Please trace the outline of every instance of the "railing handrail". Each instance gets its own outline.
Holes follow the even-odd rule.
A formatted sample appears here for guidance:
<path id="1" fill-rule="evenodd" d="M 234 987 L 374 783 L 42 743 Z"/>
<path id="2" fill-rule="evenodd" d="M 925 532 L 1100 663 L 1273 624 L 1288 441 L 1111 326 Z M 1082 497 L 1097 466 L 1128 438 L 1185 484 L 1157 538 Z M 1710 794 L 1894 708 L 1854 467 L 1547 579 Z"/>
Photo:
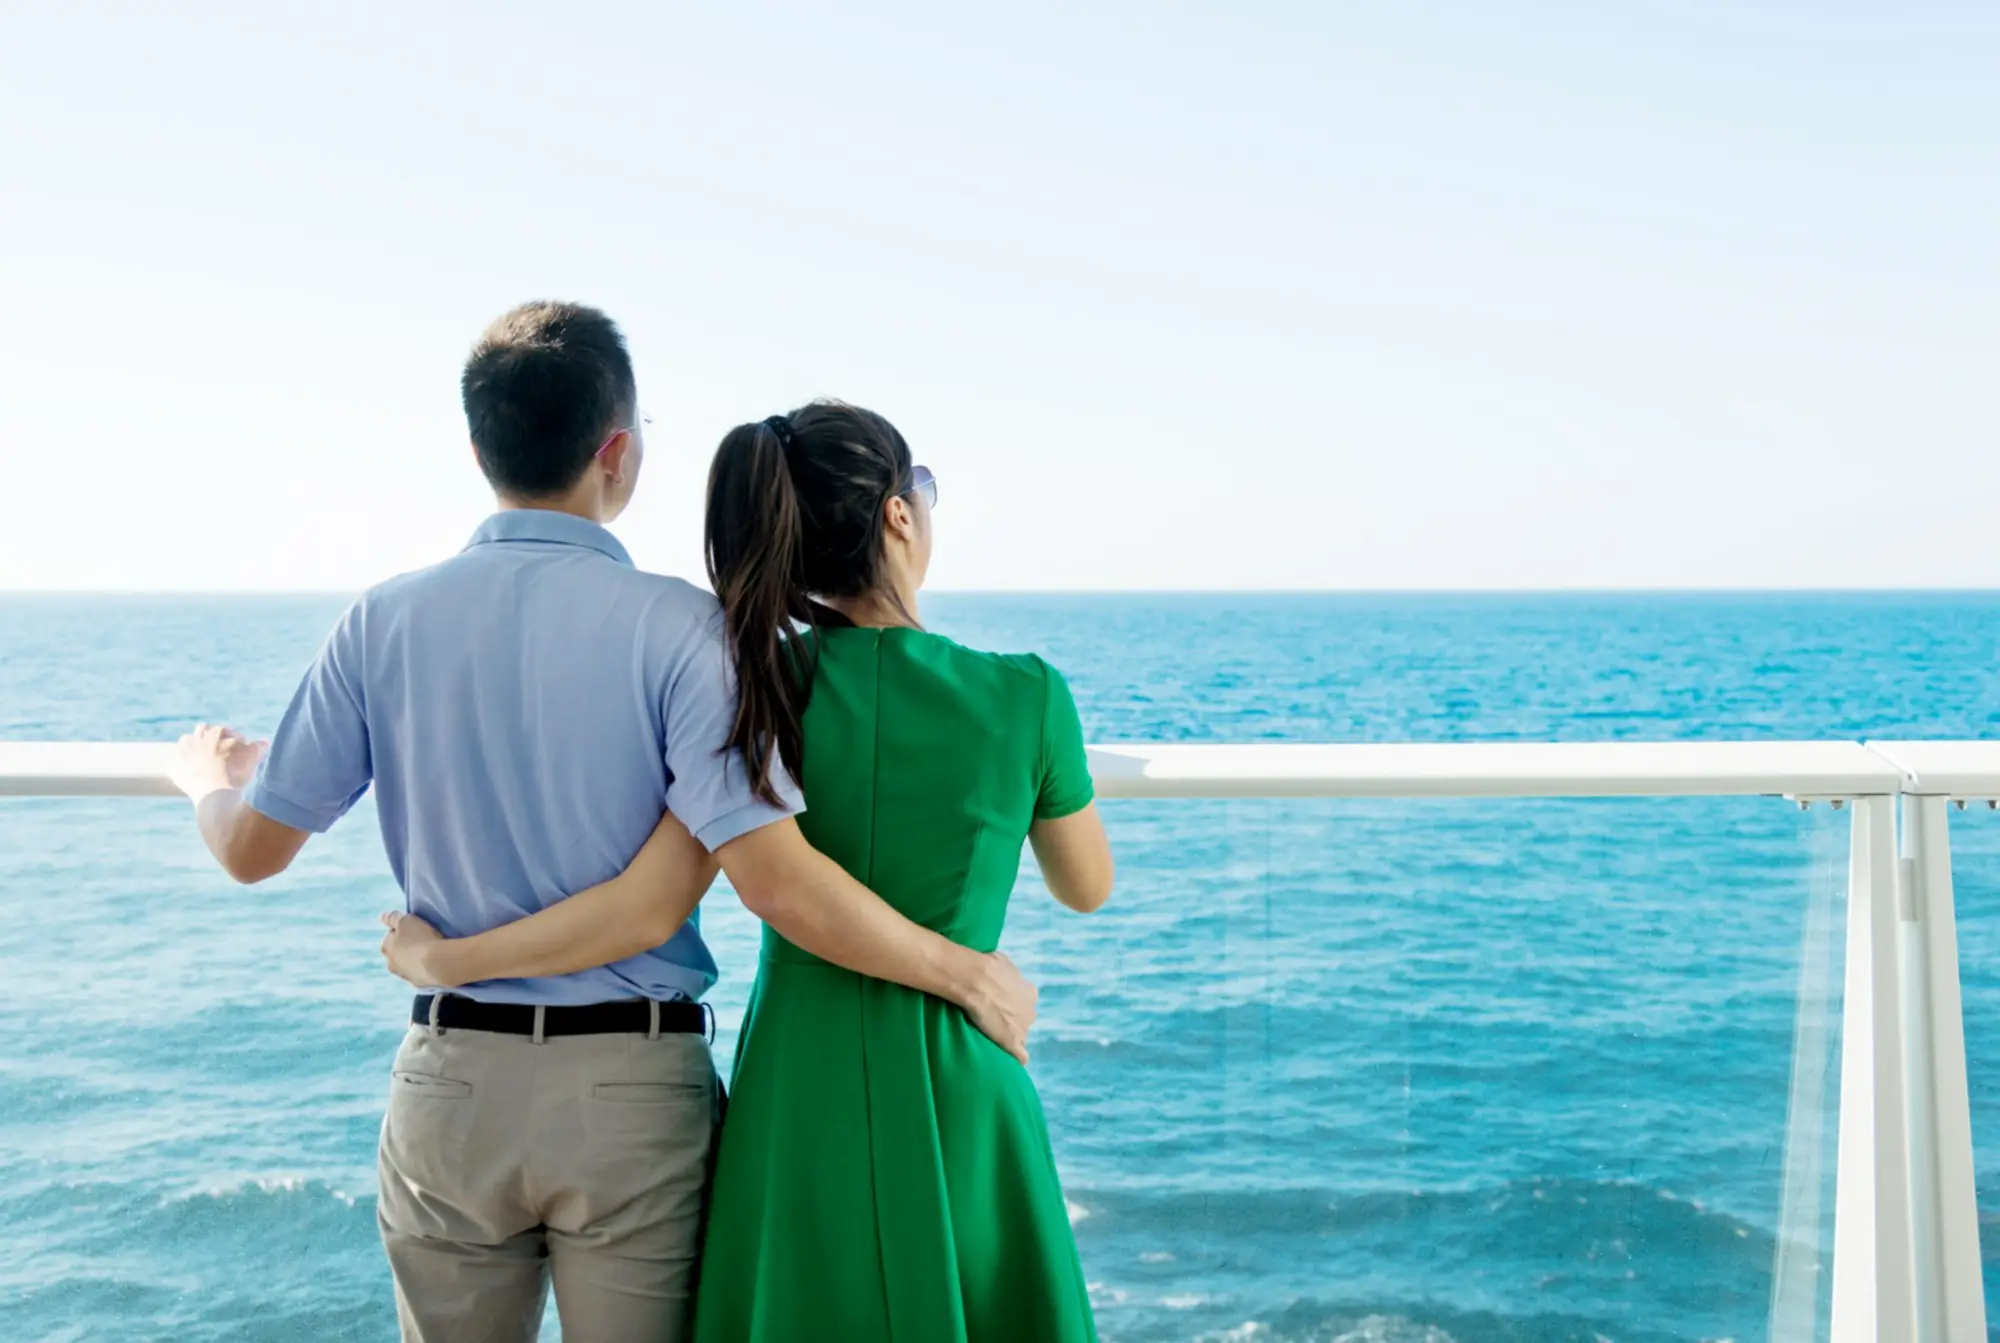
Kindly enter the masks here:
<path id="1" fill-rule="evenodd" d="M 1516 743 L 1512 742 L 1340 744 L 1110 744 L 1090 747 L 1091 767 L 1099 792 L 1104 797 L 1197 798 L 1230 797 L 1460 798 L 1746 796 L 1847 797 L 1897 794 L 1905 784 L 1902 770 L 1857 741 Z"/>
<path id="2" fill-rule="evenodd" d="M 1905 776 L 1904 793 L 1921 796 L 1940 796 L 1964 799 L 2000 799 L 2000 741 L 1958 740 L 1870 740 L 1869 749 L 1898 768 Z"/>
<path id="3" fill-rule="evenodd" d="M 1240 798 L 1267 797 L 1402 798 L 1784 796 L 1825 799 L 1896 794 L 2000 797 L 2000 741 L 1863 742 L 1836 741 L 1531 742 L 1328 744 L 1110 743 L 1089 747 L 1091 769 L 1101 796 L 1108 798 Z M 153 742 L 0 742 L 0 796 L 162 796 L 174 792 L 167 778 L 168 744 Z"/>
<path id="4" fill-rule="evenodd" d="M 170 744 L 129 742 L 7 742 L 0 742 L 0 796 L 172 796 L 176 791 L 168 778 Z"/>

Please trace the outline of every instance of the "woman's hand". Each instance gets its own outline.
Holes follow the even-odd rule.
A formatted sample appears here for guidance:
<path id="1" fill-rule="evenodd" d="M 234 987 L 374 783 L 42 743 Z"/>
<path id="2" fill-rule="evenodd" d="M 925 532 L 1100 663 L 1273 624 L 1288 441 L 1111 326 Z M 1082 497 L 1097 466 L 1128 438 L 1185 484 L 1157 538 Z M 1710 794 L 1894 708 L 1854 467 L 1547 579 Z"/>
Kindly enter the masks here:
<path id="1" fill-rule="evenodd" d="M 1024 977 L 1006 953 L 977 953 L 979 970 L 975 988 L 968 993 L 964 1006 L 975 1027 L 1025 1065 L 1029 1062 L 1027 1037 L 1038 1013 L 1038 988 Z"/>
<path id="2" fill-rule="evenodd" d="M 452 988 L 464 982 L 451 975 L 448 952 L 451 942 L 419 916 L 400 912 L 385 912 L 380 918 L 387 931 L 379 948 L 390 971 L 418 988 Z"/>

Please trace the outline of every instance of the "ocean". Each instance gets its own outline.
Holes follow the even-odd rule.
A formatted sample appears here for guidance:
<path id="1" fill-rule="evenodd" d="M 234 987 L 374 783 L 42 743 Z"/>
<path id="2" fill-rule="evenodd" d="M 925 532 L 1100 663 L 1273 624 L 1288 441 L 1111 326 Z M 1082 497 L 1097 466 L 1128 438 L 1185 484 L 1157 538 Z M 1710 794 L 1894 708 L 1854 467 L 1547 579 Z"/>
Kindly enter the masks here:
<path id="1" fill-rule="evenodd" d="M 1774 1261 L 1782 1241 L 1805 1312 L 1772 1343 L 1824 1337 L 1847 817 L 1770 799 L 1633 801 L 1117 802 L 1105 806 L 1122 870 L 1112 903 L 1089 918 L 1059 910 L 1025 868 L 1004 945 L 1044 988 L 1033 1060 L 1106 1343 L 1683 1343 L 1771 1339 Z M 393 1340 L 396 1322 L 374 1224 L 374 1144 L 408 992 L 379 968 L 375 913 L 399 905 L 366 804 L 267 888 L 236 889 L 208 861 L 182 804 L 163 800 L 0 800 L 0 1338 L 21 1340 Z M 2000 721 L 2000 595 L 1223 595 L 939 595 L 925 606 L 932 628 L 976 647 L 1043 652 L 1068 673 L 1092 741 L 1450 741 L 1993 736 Z M 306 597 L 0 597 L 0 739 L 168 739 L 201 717 L 268 731 L 343 601 Z M 2000 821 L 1978 810 L 1953 816 L 1982 1222 L 2000 1209 Z M 725 976 L 715 995 L 725 1061 L 754 967 L 755 923 L 720 889 L 704 915 Z"/>

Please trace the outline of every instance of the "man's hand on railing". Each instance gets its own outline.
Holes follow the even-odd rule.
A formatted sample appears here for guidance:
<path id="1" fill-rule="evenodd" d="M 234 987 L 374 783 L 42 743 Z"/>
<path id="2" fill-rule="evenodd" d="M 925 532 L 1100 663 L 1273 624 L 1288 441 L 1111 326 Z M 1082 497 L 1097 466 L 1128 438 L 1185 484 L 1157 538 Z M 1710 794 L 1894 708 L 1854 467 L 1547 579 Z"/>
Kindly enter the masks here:
<path id="1" fill-rule="evenodd" d="M 193 802 L 197 826 L 207 847 L 230 877 L 246 885 L 262 881 L 287 869 L 309 837 L 308 832 L 269 818 L 247 805 L 242 790 L 251 782 L 269 742 L 249 740 L 232 728 L 203 724 L 181 738 L 170 753 L 169 776 L 173 785 Z"/>
<path id="2" fill-rule="evenodd" d="M 171 780 L 180 791 L 196 802 L 213 793 L 241 789 L 249 783 L 267 746 L 268 741 L 252 741 L 233 728 L 204 723 L 178 740 L 171 757 Z"/>

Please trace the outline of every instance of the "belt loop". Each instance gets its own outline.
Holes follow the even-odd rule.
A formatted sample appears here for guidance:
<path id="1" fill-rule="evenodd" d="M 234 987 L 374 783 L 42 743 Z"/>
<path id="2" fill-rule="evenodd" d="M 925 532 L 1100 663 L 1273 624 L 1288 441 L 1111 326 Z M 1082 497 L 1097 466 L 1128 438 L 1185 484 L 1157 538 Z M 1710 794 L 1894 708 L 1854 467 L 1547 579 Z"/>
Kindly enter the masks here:
<path id="1" fill-rule="evenodd" d="M 706 1042 L 712 1045 L 715 1039 L 717 1024 L 716 1014 L 711 1004 L 703 1000 L 700 1005 L 705 1027 L 704 1033 Z"/>
<path id="2" fill-rule="evenodd" d="M 647 1037 L 649 1041 L 656 1041 L 660 1038 L 661 1016 L 661 1007 L 658 1001 L 649 999 L 649 1028 Z"/>
<path id="3" fill-rule="evenodd" d="M 441 1005 L 447 995 L 442 992 L 432 994 L 428 1014 L 428 1023 L 431 1033 L 435 1036 L 443 1036 L 444 1030 L 440 1024 Z"/>
<path id="4" fill-rule="evenodd" d="M 533 1044 L 542 1045 L 545 1040 L 545 1026 L 546 1006 L 542 1004 L 536 1004 L 534 1010 Z"/>

